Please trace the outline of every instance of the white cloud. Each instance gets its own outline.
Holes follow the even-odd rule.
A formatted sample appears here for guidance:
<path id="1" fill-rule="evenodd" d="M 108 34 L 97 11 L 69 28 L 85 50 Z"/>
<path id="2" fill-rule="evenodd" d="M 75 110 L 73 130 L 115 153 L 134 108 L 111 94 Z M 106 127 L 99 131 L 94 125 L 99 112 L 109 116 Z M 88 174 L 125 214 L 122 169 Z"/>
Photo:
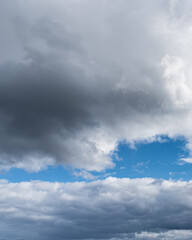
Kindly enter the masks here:
<path id="1" fill-rule="evenodd" d="M 73 176 L 80 178 L 78 177 L 88 180 L 93 180 L 97 178 L 96 176 L 85 170 L 80 170 L 82 171 L 74 171 L 73 175 L 75 175 Z"/>
<path id="2" fill-rule="evenodd" d="M 180 160 L 182 164 L 183 161 L 183 165 L 185 163 L 192 163 L 192 158 L 181 158 L 178 160 Z"/>

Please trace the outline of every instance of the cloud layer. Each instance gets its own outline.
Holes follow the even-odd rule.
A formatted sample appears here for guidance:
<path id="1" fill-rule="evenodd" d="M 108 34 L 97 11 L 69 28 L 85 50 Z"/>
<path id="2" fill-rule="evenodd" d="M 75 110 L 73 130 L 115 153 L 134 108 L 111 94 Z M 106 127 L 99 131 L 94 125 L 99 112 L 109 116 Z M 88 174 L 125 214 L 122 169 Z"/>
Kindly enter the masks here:
<path id="1" fill-rule="evenodd" d="M 191 142 L 192 130 L 191 126 L 192 114 L 191 52 L 190 47 L 192 35 L 190 10 L 192 6 L 191 2 L 187 0 L 181 1 L 128 1 L 84 0 L 80 1 L 68 0 L 64 1 L 24 0 L 13 1 L 0 1 L 0 21 L 2 40 L 0 46 L 0 110 L 0 168 L 20 167 L 32 171 L 38 171 L 49 165 L 61 163 L 73 167 L 99 171 L 113 166 L 111 155 L 118 145 L 119 141 L 125 140 L 129 142 L 154 139 L 156 135 L 166 134 L 173 138 L 179 135 L 185 136 L 189 143 L 187 147 L 191 148 Z"/>
<path id="2" fill-rule="evenodd" d="M 1 206 L 0 210 L 1 220 L 0 224 L 1 234 L 1 238 L 12 240 L 16 239 L 47 240 L 55 239 L 59 240 L 64 239 L 108 239 L 112 240 L 127 239 L 169 239 L 191 239 L 192 233 L 190 230 L 192 226 L 192 206 L 191 202 L 192 188 L 192 182 L 177 182 L 157 180 L 151 178 L 137 179 L 119 179 L 110 177 L 102 181 L 96 181 L 89 183 L 82 182 L 66 183 L 55 183 L 35 181 L 33 182 L 11 183 L 1 180 L 0 187 L 0 198 Z"/>

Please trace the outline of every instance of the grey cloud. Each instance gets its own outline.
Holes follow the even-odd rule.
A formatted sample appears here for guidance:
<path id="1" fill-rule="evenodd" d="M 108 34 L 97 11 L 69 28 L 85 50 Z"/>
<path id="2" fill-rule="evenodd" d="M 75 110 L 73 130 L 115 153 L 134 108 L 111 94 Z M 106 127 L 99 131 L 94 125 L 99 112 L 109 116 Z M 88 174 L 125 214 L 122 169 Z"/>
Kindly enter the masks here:
<path id="1" fill-rule="evenodd" d="M 1 208 L 1 221 L 0 225 L 1 229 L 1 237 L 12 240 L 17 238 L 30 239 L 73 239 L 160 239 L 178 239 L 179 236 L 184 239 L 190 239 L 191 235 L 191 231 L 186 231 L 191 229 L 191 193 L 192 187 L 190 182 L 157 181 L 153 179 L 126 179 L 108 178 L 102 181 L 97 181 L 89 183 L 82 182 L 68 183 L 31 182 L 21 183 L 11 183 L 1 182 L 0 194 Z"/>
<path id="2" fill-rule="evenodd" d="M 137 234 L 136 235 L 136 239 L 140 239 L 147 240 L 151 239 L 152 240 L 164 240 L 162 239 L 171 240 L 176 240 L 183 239 L 187 240 L 191 239 L 192 233 L 192 231 L 190 230 L 168 230 L 170 231 L 156 232 L 144 232 Z"/>
<path id="3" fill-rule="evenodd" d="M 190 55 L 188 50 L 191 41 L 190 14 L 185 8 L 178 8 L 180 2 L 162 1 L 155 3 L 151 1 L 118 1 L 91 1 L 83 0 L 81 4 L 73 1 L 43 1 L 20 1 L 12 2 L 8 1 L 4 3 L 3 22 L 3 42 L 0 47 L 4 53 L 0 59 L 0 144 L 1 168 L 19 167 L 33 171 L 37 171 L 49 165 L 61 163 L 70 165 L 74 167 L 100 171 L 113 165 L 110 156 L 117 147 L 119 141 L 124 140 L 130 142 L 153 139 L 156 135 L 166 134 L 172 137 L 183 135 L 188 139 L 190 148 L 191 136 L 191 95 L 192 87 L 190 81 Z M 15 44 L 9 47 L 12 40 Z M 189 8 L 189 1 L 185 1 Z"/>

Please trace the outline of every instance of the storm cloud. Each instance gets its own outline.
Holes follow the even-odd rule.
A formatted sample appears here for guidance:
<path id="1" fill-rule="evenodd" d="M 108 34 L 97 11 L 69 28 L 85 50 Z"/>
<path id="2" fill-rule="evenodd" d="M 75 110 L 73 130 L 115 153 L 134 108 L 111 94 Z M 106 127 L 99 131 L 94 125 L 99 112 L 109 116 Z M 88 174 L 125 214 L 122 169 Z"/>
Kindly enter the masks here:
<path id="1" fill-rule="evenodd" d="M 0 187 L 0 198 L 1 206 L 0 210 L 1 220 L 0 224 L 1 234 L 1 238 L 12 240 L 15 239 L 47 240 L 56 239 L 108 239 L 112 240 L 124 239 L 169 239 L 191 239 L 192 234 L 191 229 L 192 225 L 192 206 L 191 202 L 192 186 L 191 182 L 156 180 L 151 178 L 135 179 L 119 179 L 110 177 L 102 181 L 65 183 L 54 183 L 37 181 L 17 183 L 11 183 L 1 180 Z"/>
<path id="2" fill-rule="evenodd" d="M 192 134 L 191 119 L 192 88 L 191 81 L 191 56 L 190 45 L 192 36 L 191 27 L 192 18 L 190 12 L 192 5 L 190 1 L 138 1 L 114 1 L 96 0 L 69 1 L 19 0 L 13 1 L 0 1 L 0 25 L 2 38 L 0 45 L 0 103 L 0 168 L 8 169 L 12 167 L 24 168 L 30 171 L 39 171 L 48 165 L 61 164 L 83 169 L 100 171 L 114 166 L 111 157 L 113 151 L 117 150 L 119 141 L 126 141 L 131 144 L 137 141 L 150 141 L 155 140 L 157 135 L 165 134 L 172 138 L 182 135 L 187 138 L 189 150 L 191 146 L 191 138 Z"/>

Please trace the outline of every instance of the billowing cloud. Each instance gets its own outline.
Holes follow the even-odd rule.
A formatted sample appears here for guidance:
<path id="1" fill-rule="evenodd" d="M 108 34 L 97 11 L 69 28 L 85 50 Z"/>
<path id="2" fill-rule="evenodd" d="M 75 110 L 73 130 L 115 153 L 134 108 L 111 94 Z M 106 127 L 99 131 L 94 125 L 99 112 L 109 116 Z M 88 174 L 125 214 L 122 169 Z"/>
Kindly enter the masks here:
<path id="1" fill-rule="evenodd" d="M 123 140 L 130 142 L 155 139 L 157 135 L 165 134 L 173 138 L 179 135 L 185 136 L 189 143 L 187 147 L 191 148 L 191 139 L 192 133 L 191 122 L 192 118 L 191 47 L 192 30 L 191 25 L 192 20 L 190 11 L 192 4 L 189 0 L 179 1 L 155 1 L 149 0 L 145 1 L 85 0 L 80 1 L 68 0 L 64 1 L 54 0 L 16 0 L 14 1 L 0 1 L 0 23 L 2 39 L 0 46 L 0 155 L 0 168 L 20 167 L 32 171 L 37 171 L 49 165 L 62 164 L 84 169 L 100 171 L 113 166 L 111 154 L 118 147 L 118 142 Z"/>
<path id="2" fill-rule="evenodd" d="M 1 180 L 0 187 L 0 198 L 1 206 L 0 211 L 1 219 L 0 223 L 1 237 L 9 240 L 18 239 L 44 240 L 61 239 L 117 239 L 187 239 L 191 239 L 192 233 L 190 230 L 192 226 L 192 205 L 191 201 L 192 189 L 192 182 L 156 180 L 151 178 L 137 179 L 119 179 L 111 177 L 101 181 L 97 180 L 89 183 L 84 182 L 64 183 L 55 183 L 35 181 L 33 182 L 9 183 Z"/>

